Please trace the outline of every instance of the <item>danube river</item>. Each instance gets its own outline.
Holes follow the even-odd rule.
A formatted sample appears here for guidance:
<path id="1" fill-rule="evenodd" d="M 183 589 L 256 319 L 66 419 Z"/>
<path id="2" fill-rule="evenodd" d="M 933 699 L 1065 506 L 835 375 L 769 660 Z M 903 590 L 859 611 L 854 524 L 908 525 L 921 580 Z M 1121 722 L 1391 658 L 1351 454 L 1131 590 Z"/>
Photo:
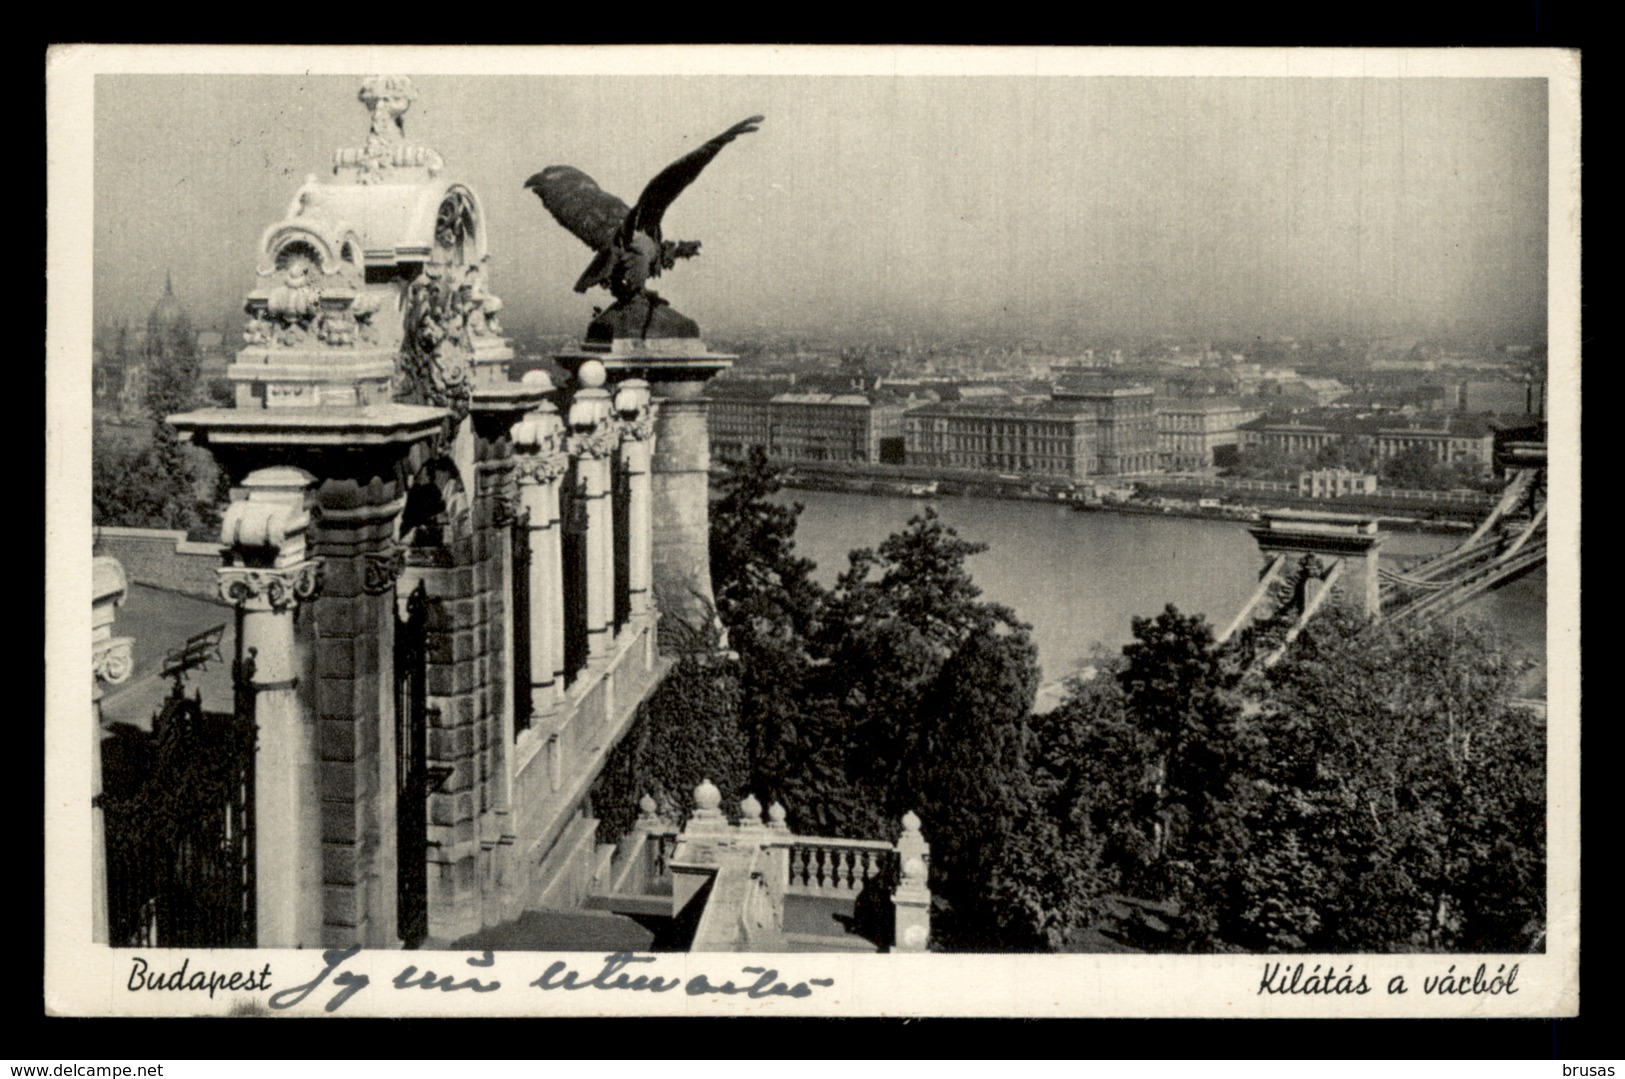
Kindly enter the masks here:
<path id="1" fill-rule="evenodd" d="M 1252 537 L 1238 522 L 1077 511 L 1044 503 L 959 497 L 925 500 L 815 491 L 785 491 L 782 498 L 806 505 L 797 530 L 797 552 L 817 562 L 819 582 L 829 585 L 846 566 L 848 550 L 876 546 L 929 504 L 965 539 L 987 544 L 990 550 L 969 560 L 969 569 L 984 598 L 1005 604 L 1032 626 L 1046 685 L 1039 708 L 1055 705 L 1060 682 L 1086 665 L 1097 646 L 1117 649 L 1131 638 L 1131 618 L 1156 614 L 1170 602 L 1186 613 L 1201 613 L 1218 628 L 1228 623 L 1255 587 L 1263 560 Z M 1543 569 L 1473 602 L 1465 611 L 1494 620 L 1516 646 L 1544 665 L 1546 575 Z M 1409 561 L 1447 550 L 1459 541 L 1459 536 L 1393 531 L 1384 538 L 1385 557 Z M 1522 691 L 1544 696 L 1544 676 L 1539 674 Z"/>

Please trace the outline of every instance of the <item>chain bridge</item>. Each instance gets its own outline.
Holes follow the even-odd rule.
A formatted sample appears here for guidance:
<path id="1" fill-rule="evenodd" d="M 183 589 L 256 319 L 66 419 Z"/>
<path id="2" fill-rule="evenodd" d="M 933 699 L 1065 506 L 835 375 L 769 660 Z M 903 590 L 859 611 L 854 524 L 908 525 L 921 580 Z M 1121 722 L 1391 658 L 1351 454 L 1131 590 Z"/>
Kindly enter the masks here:
<path id="1" fill-rule="evenodd" d="M 1497 453 L 1509 481 L 1491 512 L 1453 549 L 1403 569 L 1380 564 L 1381 534 L 1376 520 L 1358 515 L 1282 510 L 1268 513 L 1251 531 L 1266 559 L 1257 588 L 1219 637 L 1221 643 L 1256 622 L 1291 618 L 1290 628 L 1279 646 L 1259 659 L 1266 666 L 1273 666 L 1341 583 L 1345 592 L 1358 596 L 1366 612 L 1387 623 L 1430 622 L 1454 612 L 1475 598 L 1545 565 L 1547 552 L 1546 446 L 1544 442 L 1509 442 Z"/>

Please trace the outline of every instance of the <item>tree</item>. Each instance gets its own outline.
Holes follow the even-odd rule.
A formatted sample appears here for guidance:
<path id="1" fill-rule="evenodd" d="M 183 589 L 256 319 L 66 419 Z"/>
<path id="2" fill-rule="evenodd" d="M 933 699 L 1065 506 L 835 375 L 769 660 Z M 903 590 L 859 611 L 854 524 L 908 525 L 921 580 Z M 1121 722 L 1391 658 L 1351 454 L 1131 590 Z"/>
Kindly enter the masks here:
<path id="1" fill-rule="evenodd" d="M 1296 480 L 1309 462 L 1303 455 L 1289 454 L 1273 444 L 1262 444 L 1241 450 L 1237 453 L 1235 461 L 1228 471 L 1228 475 L 1235 478 L 1274 481 Z"/>
<path id="2" fill-rule="evenodd" d="M 710 546 L 713 587 L 720 619 L 728 631 L 730 646 L 739 656 L 742 725 L 749 752 L 752 791 L 768 801 L 778 798 L 807 812 L 812 791 L 837 787 L 837 763 L 827 738 L 832 710 L 810 696 L 809 683 L 818 660 L 811 649 L 825 598 L 824 590 L 811 579 L 814 563 L 795 554 L 794 533 L 802 506 L 776 501 L 783 483 L 761 449 L 754 448 L 744 463 L 721 479 L 721 496 L 711 505 Z"/>
<path id="3" fill-rule="evenodd" d="M 848 725 L 845 734 L 849 778 L 876 791 L 875 815 L 850 824 L 870 827 L 911 807 L 890 805 L 909 792 L 905 761 L 926 727 L 921 708 L 948 660 L 972 637 L 1027 633 L 1027 629 L 1005 606 L 984 602 L 963 563 L 986 546 L 963 540 L 929 507 L 876 548 L 853 551 L 826 604 L 818 651 L 829 660 L 819 668 L 821 692 L 837 701 Z"/>
<path id="4" fill-rule="evenodd" d="M 1356 612 L 1334 607 L 1310 624 L 1263 686 L 1256 767 L 1265 796 L 1251 808 L 1250 823 L 1272 842 L 1259 842 L 1240 871 L 1256 882 L 1279 879 L 1274 912 L 1257 903 L 1231 911 L 1230 935 L 1242 942 L 1347 950 L 1520 950 L 1529 947 L 1543 928 L 1545 858 L 1544 725 L 1508 702 L 1521 667 L 1492 636 L 1464 620 L 1427 625 L 1373 626 Z M 1301 852 L 1295 869 L 1280 855 L 1273 870 L 1264 851 Z"/>
<path id="5" fill-rule="evenodd" d="M 1413 446 L 1385 460 L 1381 467 L 1380 475 L 1383 483 L 1395 487 L 1417 489 L 1448 489 L 1454 482 L 1452 471 L 1439 463 L 1434 453 L 1424 446 Z"/>
<path id="6" fill-rule="evenodd" d="M 1358 472 L 1366 472 L 1371 465 L 1372 449 L 1362 440 L 1347 435 L 1321 446 L 1314 456 L 1311 463 L 1315 469 L 1341 469 Z"/>
<path id="7" fill-rule="evenodd" d="M 218 535 L 222 504 L 229 498 L 229 488 L 219 473 L 209 480 L 167 419 L 171 415 L 189 409 L 194 403 L 201 366 L 190 319 L 172 307 L 173 291 L 165 291 L 168 302 L 151 316 L 140 356 L 145 368 L 144 404 L 151 420 L 149 443 L 141 448 L 118 448 L 98 440 L 93 448 L 93 518 L 96 523 L 183 530 L 194 538 L 211 539 Z M 127 333 L 121 328 L 117 349 L 125 364 L 130 363 Z"/>
<path id="8" fill-rule="evenodd" d="M 1030 867 L 1047 862 L 1046 831 L 1031 822 L 1043 816 L 1028 761 L 1032 740 L 1029 720 L 1038 685 L 1036 650 L 1024 629 L 970 637 L 945 661 L 905 743 L 898 780 L 889 791 L 891 808 L 899 814 L 912 807 L 933 824 L 931 876 L 935 893 L 947 901 L 953 914 L 939 929 L 939 937 L 956 938 L 961 946 L 988 948 L 1028 947 L 1043 939 L 1044 922 L 1026 904 L 1015 882 L 1030 878 Z"/>
<path id="9" fill-rule="evenodd" d="M 810 634 L 823 594 L 811 577 L 815 564 L 795 554 L 794 532 L 803 504 L 784 505 L 774 499 L 783 487 L 781 474 L 770 465 L 764 449 L 753 446 L 744 462 L 720 480 L 721 495 L 710 506 L 710 565 L 718 614 L 731 633 L 750 630 L 762 635 Z"/>

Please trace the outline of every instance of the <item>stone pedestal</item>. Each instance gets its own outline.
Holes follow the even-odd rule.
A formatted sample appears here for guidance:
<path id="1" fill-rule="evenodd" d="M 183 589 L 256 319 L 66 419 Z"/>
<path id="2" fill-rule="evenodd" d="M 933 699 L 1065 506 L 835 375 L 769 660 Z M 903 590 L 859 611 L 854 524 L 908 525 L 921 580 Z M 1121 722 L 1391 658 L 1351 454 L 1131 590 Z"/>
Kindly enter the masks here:
<path id="1" fill-rule="evenodd" d="M 926 951 L 930 935 L 930 914 L 931 896 L 928 885 L 928 870 L 929 846 L 924 840 L 920 830 L 920 819 L 911 811 L 903 817 L 904 832 L 896 845 L 900 864 L 900 882 L 892 897 L 894 909 L 894 952 L 921 952 Z"/>

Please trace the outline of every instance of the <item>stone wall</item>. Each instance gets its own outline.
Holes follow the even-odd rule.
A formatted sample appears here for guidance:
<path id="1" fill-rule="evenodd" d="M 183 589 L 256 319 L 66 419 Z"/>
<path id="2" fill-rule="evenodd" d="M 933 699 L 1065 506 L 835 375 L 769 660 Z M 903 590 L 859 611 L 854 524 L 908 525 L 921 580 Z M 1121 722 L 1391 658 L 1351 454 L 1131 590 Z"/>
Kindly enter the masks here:
<path id="1" fill-rule="evenodd" d="M 183 531 L 110 526 L 100 526 L 93 529 L 94 553 L 119 559 L 131 581 L 182 593 L 213 601 L 219 599 L 217 571 L 222 564 L 223 548 L 221 544 L 189 541 Z"/>

